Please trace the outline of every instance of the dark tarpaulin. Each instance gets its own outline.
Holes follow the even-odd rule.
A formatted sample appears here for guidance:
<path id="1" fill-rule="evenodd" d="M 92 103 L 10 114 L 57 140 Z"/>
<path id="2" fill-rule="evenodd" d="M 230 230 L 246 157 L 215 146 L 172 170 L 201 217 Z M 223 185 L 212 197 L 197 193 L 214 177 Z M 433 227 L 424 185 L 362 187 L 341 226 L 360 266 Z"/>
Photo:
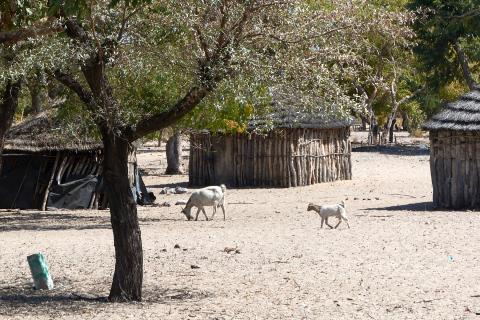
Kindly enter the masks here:
<path id="1" fill-rule="evenodd" d="M 56 184 L 52 186 L 48 197 L 47 208 L 81 209 L 84 209 L 89 207 L 91 200 L 95 192 L 98 181 L 97 176 L 89 175 L 82 178 L 61 184 Z"/>
<path id="2" fill-rule="evenodd" d="M 141 175 L 137 167 L 135 169 L 135 188 L 136 200 L 137 204 L 142 205 L 149 205 L 153 204 L 156 199 L 156 198 L 153 193 L 154 192 L 148 192 Z"/>
<path id="3" fill-rule="evenodd" d="M 44 199 L 45 189 L 48 184 L 51 177 L 54 161 L 54 157 L 43 155 L 8 154 L 3 156 L 3 166 L 0 178 L 0 208 L 9 209 L 17 208 L 20 209 L 39 209 Z M 103 194 L 103 189 L 101 176 L 88 175 L 84 176 L 71 177 L 69 181 L 59 184 L 54 180 L 51 186 L 47 201 L 47 207 L 53 208 L 76 209 L 85 209 L 89 207 L 94 193 Z M 155 200 L 153 193 L 148 191 L 137 168 L 135 168 L 135 186 L 132 186 L 132 191 L 136 200 L 139 205 L 147 205 L 152 204 Z"/>
<path id="4" fill-rule="evenodd" d="M 61 184 L 56 184 L 51 187 L 47 203 L 47 207 L 54 208 L 77 209 L 84 209 L 88 208 L 94 193 L 103 193 L 103 182 L 100 176 L 89 175 L 85 177 L 74 180 Z M 135 185 L 132 189 L 136 202 L 140 205 L 147 205 L 151 204 L 155 201 L 155 197 L 152 192 L 148 192 L 141 176 L 138 170 L 136 170 L 135 177 Z"/>

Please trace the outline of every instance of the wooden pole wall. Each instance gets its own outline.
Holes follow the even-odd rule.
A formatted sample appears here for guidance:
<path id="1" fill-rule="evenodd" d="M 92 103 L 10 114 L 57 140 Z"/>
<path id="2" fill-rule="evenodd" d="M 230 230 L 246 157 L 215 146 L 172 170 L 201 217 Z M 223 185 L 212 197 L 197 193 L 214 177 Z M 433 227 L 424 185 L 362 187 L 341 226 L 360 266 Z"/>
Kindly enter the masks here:
<path id="1" fill-rule="evenodd" d="M 444 130 L 442 131 L 431 131 L 430 134 L 431 147 L 430 152 L 430 164 L 433 192 L 433 201 L 435 206 L 440 208 L 463 209 L 480 209 L 480 136 L 473 132 L 467 132 Z"/>
<path id="2" fill-rule="evenodd" d="M 224 183 L 233 186 L 274 187 L 292 187 L 339 180 L 348 180 L 352 178 L 351 163 L 351 145 L 349 139 L 349 127 L 338 129 L 287 129 L 277 130 L 266 135 L 253 134 L 249 135 L 239 134 L 228 136 L 212 136 L 208 134 L 192 134 L 190 138 L 191 143 L 189 165 L 189 180 L 191 185 L 199 186 Z"/>

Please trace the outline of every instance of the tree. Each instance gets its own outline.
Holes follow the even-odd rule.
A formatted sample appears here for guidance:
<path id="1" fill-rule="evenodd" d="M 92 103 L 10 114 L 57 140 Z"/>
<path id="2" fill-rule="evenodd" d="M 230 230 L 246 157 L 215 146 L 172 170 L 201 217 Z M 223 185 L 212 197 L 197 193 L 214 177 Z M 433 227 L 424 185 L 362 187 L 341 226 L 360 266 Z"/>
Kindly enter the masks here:
<path id="1" fill-rule="evenodd" d="M 376 144 L 379 130 L 378 121 L 379 116 L 387 115 L 387 126 L 389 130 L 393 127 L 393 123 L 399 106 L 398 101 L 403 102 L 402 98 L 409 96 L 417 89 L 408 78 L 413 73 L 413 56 L 411 49 L 414 43 L 414 35 L 411 26 L 415 18 L 413 13 L 405 9 L 404 1 L 397 1 L 384 0 L 365 3 L 362 11 L 364 19 L 356 32 L 361 33 L 360 37 L 354 35 L 348 40 L 352 43 L 359 41 L 359 45 L 354 46 L 349 50 L 354 52 L 353 56 L 355 62 L 347 73 L 343 75 L 344 81 L 351 84 L 351 91 L 353 95 L 359 95 L 362 107 L 356 115 L 360 117 L 363 123 L 370 123 L 369 142 Z"/>
<path id="2" fill-rule="evenodd" d="M 168 174 L 183 174 L 181 168 L 182 146 L 182 142 L 181 131 L 175 128 L 174 131 L 167 141 L 166 146 L 167 167 L 165 173 Z"/>
<path id="3" fill-rule="evenodd" d="M 391 109 L 390 113 L 388 117 L 386 128 L 388 133 L 388 142 L 392 143 L 394 139 L 393 134 L 394 125 L 396 121 L 396 116 L 399 108 L 411 100 L 417 95 L 425 89 L 422 87 L 409 94 L 404 96 L 398 101 L 397 76 L 396 71 L 394 71 L 394 76 L 391 83 L 390 91 L 391 105 Z M 386 140 L 386 135 L 385 138 Z"/>
<path id="4" fill-rule="evenodd" d="M 18 105 L 18 100 L 20 93 L 21 83 L 21 79 L 16 80 L 8 80 L 6 84 L 1 97 L 0 112 L 0 154 L 2 154 L 4 145 L 4 138 L 7 131 L 12 124 L 14 115 Z M 2 159 L 0 156 L 0 173 L 2 166 Z"/>
<path id="5" fill-rule="evenodd" d="M 22 1 L 0 1 L 0 120 L 0 156 L 3 154 L 4 138 L 5 134 L 12 124 L 14 116 L 18 108 L 21 89 L 25 83 L 25 79 L 28 75 L 32 79 L 39 76 L 43 73 L 42 67 L 37 65 L 35 59 L 31 59 L 31 55 L 25 53 L 31 46 L 33 40 L 29 40 L 38 36 L 54 34 L 62 31 L 63 29 L 60 24 L 54 24 L 51 18 L 46 17 L 47 2 L 43 1 L 24 0 Z M 32 100 L 32 104 L 41 102 L 41 91 L 38 86 L 31 86 Z M 44 59 L 44 62 L 48 63 L 49 59 Z M 1 171 L 1 156 L 0 157 L 0 173 Z M 29 81 L 32 84 L 39 81 Z"/>
<path id="6" fill-rule="evenodd" d="M 419 11 L 419 18 L 413 26 L 419 39 L 415 51 L 421 63 L 422 70 L 427 76 L 428 84 L 435 90 L 444 85 L 459 79 L 464 80 L 471 91 L 478 80 L 478 72 L 480 65 L 480 15 L 479 4 L 477 0 L 444 0 L 440 1 L 428 0 L 411 0 L 408 6 L 411 10 Z"/>
<path id="7" fill-rule="evenodd" d="M 143 263 L 141 238 L 135 202 L 127 181 L 127 158 L 132 142 L 146 135 L 175 123 L 201 103 L 221 86 L 233 85 L 239 81 L 244 84 L 270 81 L 279 85 L 297 79 L 305 83 L 304 87 L 316 91 L 320 84 L 314 79 L 322 75 L 326 80 L 328 73 L 313 73 L 314 77 L 305 76 L 304 72 L 317 70 L 314 65 L 305 64 L 305 54 L 312 45 L 311 41 L 335 28 L 321 19 L 339 13 L 316 11 L 301 2 L 281 1 L 184 1 L 160 1 L 133 6 L 127 2 L 113 7 L 107 2 L 86 3 L 85 16 L 68 14 L 60 5 L 55 14 L 62 17 L 67 35 L 71 40 L 66 51 L 72 53 L 71 61 L 78 61 L 76 67 L 56 69 L 54 73 L 58 80 L 77 94 L 100 131 L 104 147 L 104 173 L 107 195 L 109 200 L 116 258 L 114 277 L 109 297 L 111 301 L 141 300 L 142 273 Z M 113 84 L 112 76 L 124 73 L 132 77 L 146 71 L 136 69 L 136 63 L 148 65 L 147 69 L 155 69 L 171 78 L 185 78 L 183 85 L 177 82 L 179 95 L 169 95 L 158 100 L 150 111 L 145 113 L 129 112 L 129 107 L 123 105 Z"/>
<path id="8" fill-rule="evenodd" d="M 21 77 L 7 77 L 0 82 L 0 141 L 0 156 L 3 152 L 5 134 L 12 124 L 14 115 L 18 105 L 18 102 L 22 81 Z M 7 32 L 17 24 L 22 23 L 22 15 L 19 13 L 20 9 L 16 2 L 7 2 L 0 4 L 0 34 Z M 14 53 L 13 49 L 9 47 L 0 48 L 0 63 L 3 65 L 8 64 L 11 57 Z M 0 157 L 0 173 L 2 169 L 2 157 Z"/>

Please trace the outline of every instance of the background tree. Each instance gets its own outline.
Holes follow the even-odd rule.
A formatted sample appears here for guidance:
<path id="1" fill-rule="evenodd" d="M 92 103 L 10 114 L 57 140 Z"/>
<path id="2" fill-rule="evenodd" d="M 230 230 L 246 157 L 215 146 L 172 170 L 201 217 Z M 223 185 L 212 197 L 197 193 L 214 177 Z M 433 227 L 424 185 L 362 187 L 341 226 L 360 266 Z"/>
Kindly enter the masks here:
<path id="1" fill-rule="evenodd" d="M 59 23 L 54 23 L 53 19 L 46 16 L 47 1 L 21 0 L 23 1 L 0 1 L 0 8 L 0 156 L 3 152 L 4 138 L 6 132 L 12 124 L 22 94 L 21 89 L 27 84 L 31 92 L 30 104 L 38 109 L 44 98 L 42 87 L 44 82 L 44 72 L 43 66 L 37 64 L 37 60 L 48 65 L 56 57 L 50 56 L 54 53 L 48 49 L 48 42 L 43 45 L 43 59 L 32 53 L 31 48 L 35 47 L 36 37 L 41 37 L 47 35 L 53 35 L 63 30 Z M 0 158 L 0 172 L 1 170 L 1 156 Z"/>
<path id="2" fill-rule="evenodd" d="M 419 17 L 413 27 L 417 35 L 417 45 L 414 50 L 419 62 L 419 69 L 425 76 L 427 85 L 425 93 L 417 99 L 427 115 L 431 115 L 437 108 L 443 104 L 445 97 L 455 98 L 469 89 L 472 90 L 479 78 L 480 64 L 480 4 L 478 0 L 443 0 L 439 1 L 427 0 L 411 0 L 408 5 L 409 9 L 419 11 Z M 462 82 L 466 88 L 458 90 Z M 449 94 L 445 92 L 451 90 Z"/>
<path id="3" fill-rule="evenodd" d="M 365 2 L 359 12 L 353 15 L 360 16 L 358 23 L 358 28 L 347 34 L 350 42 L 357 44 L 349 48 L 349 70 L 341 76 L 346 84 L 350 84 L 350 91 L 353 96 L 359 95 L 362 107 L 355 115 L 362 119 L 363 124 L 370 123 L 370 129 L 369 142 L 377 143 L 377 135 L 372 132 L 374 128 L 378 133 L 379 118 L 387 117 L 386 126 L 392 129 L 398 107 L 407 99 L 401 100 L 415 92 L 419 85 L 412 81 L 411 75 L 415 74 L 413 61 L 414 57 L 411 51 L 415 39 L 415 35 L 411 27 L 415 18 L 415 14 L 405 9 L 405 1 L 395 1 L 385 0 Z M 343 60 L 335 63 L 345 63 Z"/>
<path id="4" fill-rule="evenodd" d="M 17 108 L 22 82 L 22 76 L 4 76 L 0 80 L 0 155 L 2 154 L 5 134 L 12 124 L 15 112 Z M 16 1 L 3 1 L 0 5 L 0 35 L 5 34 L 11 35 L 12 30 L 16 29 L 28 20 L 28 3 L 20 3 Z M 3 44 L 0 48 L 0 68 L 7 68 L 14 56 L 16 50 L 11 45 L 7 45 L 8 41 L 12 41 L 14 37 L 0 36 Z M 0 173 L 1 171 L 2 157 L 0 157 Z"/>

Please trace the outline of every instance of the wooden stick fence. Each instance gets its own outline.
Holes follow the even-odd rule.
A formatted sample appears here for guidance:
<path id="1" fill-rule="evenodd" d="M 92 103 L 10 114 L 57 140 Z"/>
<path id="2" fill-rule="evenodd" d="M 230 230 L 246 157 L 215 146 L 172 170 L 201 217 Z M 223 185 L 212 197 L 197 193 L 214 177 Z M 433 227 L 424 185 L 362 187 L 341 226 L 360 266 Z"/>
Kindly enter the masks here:
<path id="1" fill-rule="evenodd" d="M 189 169 L 190 185 L 206 185 L 223 183 L 234 186 L 285 187 L 302 186 L 322 182 L 351 179 L 351 148 L 348 127 L 338 129 L 291 129 L 277 130 L 266 135 L 252 134 L 248 136 L 243 134 L 214 136 L 207 134 L 192 134 L 190 138 L 191 143 Z"/>

